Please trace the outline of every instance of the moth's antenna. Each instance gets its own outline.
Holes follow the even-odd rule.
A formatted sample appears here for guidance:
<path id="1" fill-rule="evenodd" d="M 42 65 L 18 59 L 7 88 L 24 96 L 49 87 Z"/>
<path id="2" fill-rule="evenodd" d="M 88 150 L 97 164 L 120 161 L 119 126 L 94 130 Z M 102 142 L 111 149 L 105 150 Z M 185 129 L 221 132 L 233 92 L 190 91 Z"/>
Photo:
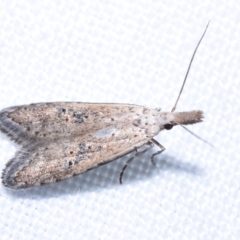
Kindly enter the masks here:
<path id="1" fill-rule="evenodd" d="M 215 148 L 212 144 L 200 137 L 194 133 L 184 126 L 183 125 L 179 125 L 182 127 L 191 134 L 200 140 L 214 148 Z"/>
<path id="2" fill-rule="evenodd" d="M 199 41 L 195 49 L 189 64 L 184 80 L 180 91 L 178 97 L 174 106 L 171 112 L 174 112 L 176 108 L 176 106 L 183 90 L 184 86 L 190 70 L 191 66 L 192 63 L 198 48 L 206 32 L 209 25 L 210 21 L 209 21 L 202 36 Z"/>

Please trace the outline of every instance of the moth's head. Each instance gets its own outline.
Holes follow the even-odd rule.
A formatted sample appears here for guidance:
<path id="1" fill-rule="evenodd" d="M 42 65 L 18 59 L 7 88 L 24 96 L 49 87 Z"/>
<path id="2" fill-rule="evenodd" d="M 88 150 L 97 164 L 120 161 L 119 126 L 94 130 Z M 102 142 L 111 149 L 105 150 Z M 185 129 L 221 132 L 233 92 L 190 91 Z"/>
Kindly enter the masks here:
<path id="1" fill-rule="evenodd" d="M 161 119 L 164 121 L 161 121 L 161 130 L 165 129 L 168 130 L 172 129 L 173 126 L 178 125 L 183 125 L 194 124 L 202 121 L 203 117 L 203 112 L 199 110 L 197 110 L 186 112 L 175 112 L 177 104 L 184 88 L 192 63 L 198 48 L 207 30 L 209 23 L 209 21 L 202 36 L 199 41 L 195 49 L 189 64 L 187 72 L 184 79 L 183 83 L 176 101 L 170 113 L 164 113 L 166 114 L 165 119 Z M 166 122 L 167 119 L 168 122 Z"/>
<path id="2" fill-rule="evenodd" d="M 199 110 L 192 110 L 194 111 L 184 112 L 175 112 L 161 113 L 164 114 L 160 117 L 164 117 L 161 119 L 165 119 L 162 122 L 162 129 L 169 130 L 173 128 L 173 126 L 180 125 L 186 125 L 198 123 L 203 121 L 203 112 Z"/>

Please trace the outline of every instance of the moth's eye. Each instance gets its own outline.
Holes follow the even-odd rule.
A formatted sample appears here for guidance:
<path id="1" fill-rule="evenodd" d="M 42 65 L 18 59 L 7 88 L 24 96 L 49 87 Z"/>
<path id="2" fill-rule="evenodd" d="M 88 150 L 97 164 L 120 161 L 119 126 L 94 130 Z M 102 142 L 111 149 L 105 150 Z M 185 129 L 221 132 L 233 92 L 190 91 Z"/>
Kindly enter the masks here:
<path id="1" fill-rule="evenodd" d="M 165 124 L 164 127 L 166 130 L 171 130 L 173 127 L 173 125 L 171 124 Z"/>

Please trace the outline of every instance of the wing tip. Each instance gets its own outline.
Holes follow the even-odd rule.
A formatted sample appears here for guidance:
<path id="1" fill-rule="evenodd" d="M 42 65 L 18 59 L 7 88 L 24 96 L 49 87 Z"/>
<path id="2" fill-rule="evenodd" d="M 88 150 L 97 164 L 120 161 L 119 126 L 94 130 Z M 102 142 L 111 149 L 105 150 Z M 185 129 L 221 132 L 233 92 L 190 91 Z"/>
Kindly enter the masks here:
<path id="1" fill-rule="evenodd" d="M 27 141 L 28 137 L 27 132 L 22 130 L 24 129 L 23 128 L 15 122 L 10 118 L 9 118 L 8 114 L 12 112 L 19 107 L 8 107 L 10 108 L 6 108 L 0 111 L 0 131 L 7 135 L 10 139 L 19 144 L 22 144 Z"/>
<path id="2" fill-rule="evenodd" d="M 10 160 L 7 163 L 5 168 L 2 172 L 2 177 L 1 175 L 3 185 L 8 188 L 15 189 L 23 189 L 29 187 L 30 187 L 27 183 L 21 182 L 16 181 L 16 177 L 18 173 L 25 165 L 28 158 L 28 153 L 20 150 L 15 156 L 15 157 Z"/>

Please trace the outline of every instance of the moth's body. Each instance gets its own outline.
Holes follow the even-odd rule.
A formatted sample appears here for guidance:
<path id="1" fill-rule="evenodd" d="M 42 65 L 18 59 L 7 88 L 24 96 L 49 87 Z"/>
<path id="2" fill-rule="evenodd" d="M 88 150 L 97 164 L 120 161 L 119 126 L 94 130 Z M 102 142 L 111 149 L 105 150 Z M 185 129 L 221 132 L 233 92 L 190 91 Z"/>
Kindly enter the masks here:
<path id="1" fill-rule="evenodd" d="M 87 171 L 100 165 L 104 164 L 122 156 L 142 146 L 148 142 L 169 124 L 173 125 L 182 124 L 189 124 L 201 121 L 202 115 L 202 111 L 195 111 L 182 113 L 162 112 L 158 109 L 152 109 L 137 105 L 123 104 L 98 104 L 71 102 L 59 102 L 55 103 L 40 103 L 7 108 L 0 112 L 0 129 L 18 143 L 22 145 L 22 148 L 8 164 L 3 173 L 2 179 L 5 186 L 18 189 L 33 186 L 37 186 L 62 180 Z"/>
<path id="2" fill-rule="evenodd" d="M 176 125 L 184 125 L 197 123 L 202 121 L 203 115 L 202 111 L 174 112 L 178 101 L 186 81 L 191 64 L 200 43 L 207 29 L 208 24 L 193 54 L 181 89 L 176 102 L 171 112 L 162 112 L 158 109 L 152 109 L 137 105 L 123 104 L 105 104 L 70 102 L 44 103 L 40 103 L 7 108 L 0 111 L 0 130 L 8 135 L 13 140 L 22 146 L 22 149 L 16 153 L 15 157 L 7 163 L 6 168 L 3 170 L 2 179 L 4 185 L 9 188 L 18 189 L 42 185 L 59 181 L 87 171 L 100 165 L 104 164 L 133 151 L 146 144 L 152 147 L 155 143 L 161 150 L 152 155 L 152 162 L 154 156 L 160 153 L 166 149 L 153 138 L 163 129 L 169 130 Z M 121 173 L 120 178 L 120 182 L 124 171 L 128 163 L 151 148 L 147 148 L 128 160 Z"/>

